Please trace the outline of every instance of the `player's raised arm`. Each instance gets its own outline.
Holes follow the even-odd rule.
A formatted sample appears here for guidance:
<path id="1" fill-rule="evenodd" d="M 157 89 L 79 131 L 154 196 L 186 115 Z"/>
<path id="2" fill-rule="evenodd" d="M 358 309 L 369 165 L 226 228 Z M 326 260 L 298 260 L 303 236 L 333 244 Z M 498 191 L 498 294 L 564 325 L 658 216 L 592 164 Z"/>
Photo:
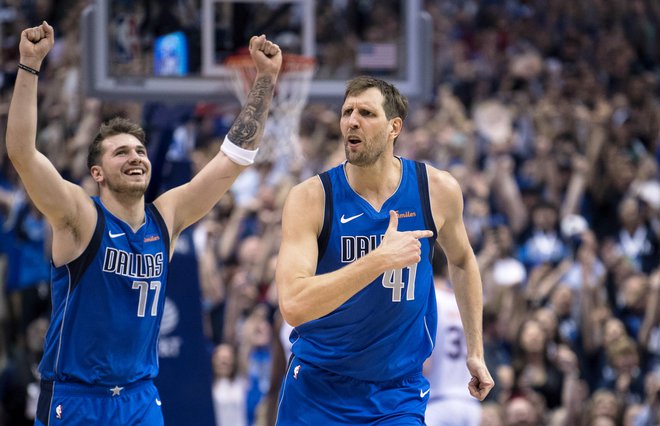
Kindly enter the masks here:
<path id="1" fill-rule="evenodd" d="M 39 26 L 22 30 L 19 43 L 20 62 L 12 98 L 9 109 L 6 138 L 8 156 L 19 175 L 31 199 L 39 210 L 43 213 L 56 232 L 67 227 L 76 226 L 88 220 L 93 227 L 95 211 L 89 199 L 81 188 L 63 179 L 50 161 L 36 149 L 37 111 L 37 86 L 42 62 L 54 44 L 54 32 L 51 26 L 44 22 Z M 72 233 L 80 240 L 88 235 L 79 228 Z M 79 241 L 82 245 L 87 242 Z"/>
<path id="2" fill-rule="evenodd" d="M 157 199 L 155 203 L 170 228 L 172 237 L 175 238 L 184 229 L 204 216 L 229 188 L 242 170 L 253 162 L 262 137 L 277 78 L 282 62 L 282 55 L 278 46 L 262 35 L 251 37 L 249 51 L 257 70 L 256 77 L 242 110 L 230 129 L 219 153 L 188 183 L 167 192 Z"/>

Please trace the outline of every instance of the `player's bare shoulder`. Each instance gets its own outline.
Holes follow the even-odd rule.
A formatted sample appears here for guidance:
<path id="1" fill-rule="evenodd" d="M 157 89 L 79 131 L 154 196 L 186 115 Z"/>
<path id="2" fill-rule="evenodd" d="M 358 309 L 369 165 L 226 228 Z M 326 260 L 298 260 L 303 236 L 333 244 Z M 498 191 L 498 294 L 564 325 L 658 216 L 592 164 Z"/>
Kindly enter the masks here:
<path id="1" fill-rule="evenodd" d="M 292 203 L 296 204 L 300 203 L 312 207 L 320 204 L 322 208 L 324 201 L 324 189 L 318 176 L 313 176 L 292 187 L 287 197 L 287 203 Z"/>
<path id="2" fill-rule="evenodd" d="M 456 217 L 462 215 L 463 209 L 463 197 L 462 190 L 458 182 L 449 172 L 437 169 L 427 165 L 427 171 L 429 183 L 429 188 L 432 212 L 437 225 L 440 227 L 447 219 Z"/>
<path id="3" fill-rule="evenodd" d="M 288 194 L 284 208 L 283 219 L 285 227 L 287 222 L 291 224 L 295 223 L 297 227 L 303 226 L 320 231 L 322 225 L 324 213 L 325 196 L 323 186 L 317 175 L 309 178 L 293 187 Z"/>
<path id="4" fill-rule="evenodd" d="M 427 170 L 429 182 L 430 194 L 433 202 L 436 198 L 445 199 L 451 202 L 462 202 L 462 190 L 458 182 L 449 172 L 432 167 L 427 165 Z"/>

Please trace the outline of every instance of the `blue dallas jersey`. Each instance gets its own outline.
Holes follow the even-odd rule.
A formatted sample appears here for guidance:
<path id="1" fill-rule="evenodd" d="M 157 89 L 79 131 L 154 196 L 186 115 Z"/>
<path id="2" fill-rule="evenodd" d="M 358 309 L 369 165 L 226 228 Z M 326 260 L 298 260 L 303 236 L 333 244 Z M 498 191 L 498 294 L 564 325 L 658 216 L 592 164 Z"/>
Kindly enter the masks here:
<path id="1" fill-rule="evenodd" d="M 354 261 L 378 246 L 389 224 L 389 210 L 398 211 L 398 231 L 433 230 L 434 238 L 421 239 L 421 262 L 402 269 L 390 271 L 380 276 L 334 311 L 323 317 L 300 325 L 291 333 L 292 351 L 299 358 L 334 373 L 368 381 L 384 381 L 408 376 L 421 371 L 423 362 L 432 352 L 436 336 L 437 314 L 431 261 L 436 231 L 431 213 L 426 169 L 425 165 L 402 158 L 402 178 L 397 190 L 378 212 L 351 188 L 345 175 L 343 164 L 320 175 L 325 193 L 325 207 L 323 228 L 318 240 L 319 248 L 317 274 L 332 272 Z"/>
<path id="2" fill-rule="evenodd" d="M 70 381 L 109 386 L 128 384 L 141 379 L 156 377 L 158 370 L 158 335 L 163 310 L 168 272 L 169 235 L 163 220 L 154 206 L 149 203 L 145 209 L 145 222 L 135 234 L 129 225 L 114 216 L 94 197 L 98 218 L 93 236 L 88 246 L 79 258 L 61 267 L 52 267 L 51 276 L 53 313 L 45 342 L 45 351 L 40 367 L 42 379 L 49 381 Z"/>

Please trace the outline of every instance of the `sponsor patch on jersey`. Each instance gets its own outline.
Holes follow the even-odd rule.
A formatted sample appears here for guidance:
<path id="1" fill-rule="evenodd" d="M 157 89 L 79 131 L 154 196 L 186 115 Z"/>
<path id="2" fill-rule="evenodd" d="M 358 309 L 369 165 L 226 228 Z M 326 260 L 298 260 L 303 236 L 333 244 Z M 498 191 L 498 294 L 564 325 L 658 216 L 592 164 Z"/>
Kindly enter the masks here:
<path id="1" fill-rule="evenodd" d="M 144 239 L 144 243 L 152 242 L 160 240 L 160 237 L 157 235 L 151 235 L 153 236 L 149 236 L 145 238 Z"/>
<path id="2" fill-rule="evenodd" d="M 407 211 L 401 212 L 397 211 L 397 215 L 399 219 L 416 217 L 417 215 L 415 211 Z"/>

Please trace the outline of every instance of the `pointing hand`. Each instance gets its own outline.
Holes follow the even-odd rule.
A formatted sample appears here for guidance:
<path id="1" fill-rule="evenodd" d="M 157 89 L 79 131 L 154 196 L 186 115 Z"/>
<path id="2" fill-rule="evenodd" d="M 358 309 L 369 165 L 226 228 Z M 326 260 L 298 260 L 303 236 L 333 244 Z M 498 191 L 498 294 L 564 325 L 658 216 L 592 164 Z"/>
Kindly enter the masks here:
<path id="1" fill-rule="evenodd" d="M 390 219 L 388 227 L 382 242 L 378 248 L 381 255 L 385 256 L 388 267 L 385 269 L 400 269 L 418 263 L 421 257 L 421 244 L 419 240 L 425 238 L 432 238 L 433 232 L 429 230 L 398 231 L 398 214 L 394 211 L 390 211 Z"/>

